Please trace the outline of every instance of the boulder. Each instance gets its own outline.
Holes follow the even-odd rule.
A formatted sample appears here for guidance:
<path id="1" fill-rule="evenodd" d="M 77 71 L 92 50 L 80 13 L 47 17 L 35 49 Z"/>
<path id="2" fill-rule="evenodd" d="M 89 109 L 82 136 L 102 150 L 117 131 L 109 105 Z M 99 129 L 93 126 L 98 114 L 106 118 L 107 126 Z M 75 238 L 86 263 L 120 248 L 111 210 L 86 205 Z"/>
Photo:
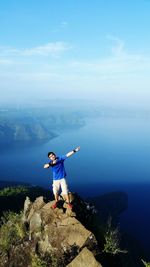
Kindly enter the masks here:
<path id="1" fill-rule="evenodd" d="M 52 247 L 54 251 L 58 251 L 62 250 L 62 251 L 71 249 L 71 247 L 75 246 L 80 250 L 85 244 L 91 246 L 94 251 L 96 244 L 97 246 L 97 242 L 94 235 L 83 226 L 77 219 L 73 217 L 63 218 L 59 218 L 59 220 L 57 216 L 57 219 L 53 220 L 54 221 L 50 223 L 45 226 L 44 229 L 42 237 L 42 241 L 39 241 L 39 247 L 40 251 L 45 253 L 46 251 L 50 251 Z"/>
<path id="2" fill-rule="evenodd" d="M 27 220 L 32 204 L 32 203 L 29 198 L 30 197 L 26 197 L 24 204 L 24 208 L 23 215 L 22 219 L 23 223 L 27 222 Z"/>
<path id="3" fill-rule="evenodd" d="M 67 265 L 66 267 L 89 267 L 87 266 L 92 267 L 102 267 L 102 265 L 97 261 L 96 260 L 94 256 L 90 250 L 88 250 L 85 246 L 80 253 L 74 258 L 72 262 Z"/>

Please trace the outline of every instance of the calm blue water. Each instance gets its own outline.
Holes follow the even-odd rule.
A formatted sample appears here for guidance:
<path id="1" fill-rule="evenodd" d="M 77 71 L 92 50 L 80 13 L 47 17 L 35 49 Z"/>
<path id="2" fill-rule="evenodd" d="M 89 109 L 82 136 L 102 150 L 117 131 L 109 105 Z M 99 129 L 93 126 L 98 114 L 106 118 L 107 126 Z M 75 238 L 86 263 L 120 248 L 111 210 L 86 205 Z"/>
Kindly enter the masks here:
<path id="1" fill-rule="evenodd" d="M 65 154 L 77 146 L 81 146 L 80 152 L 66 160 L 66 168 L 68 177 L 68 181 L 71 190 L 76 190 L 84 196 L 97 195 L 116 190 L 121 190 L 128 193 L 129 201 L 129 208 L 121 217 L 121 223 L 123 228 L 127 228 L 134 235 L 139 238 L 143 244 L 147 246 L 150 239 L 150 232 L 149 228 L 150 222 L 150 209 L 149 205 L 150 199 L 150 134 L 150 122 L 148 119 L 130 118 L 99 118 L 92 120 L 88 120 L 86 125 L 82 128 L 61 133 L 58 137 L 43 145 L 35 146 L 24 146 L 12 147 L 6 150 L 2 150 L 0 154 L 0 180 L 17 180 L 50 187 L 52 183 L 50 169 L 47 170 L 43 169 L 43 165 L 47 160 L 47 151 L 53 151 L 57 154 Z"/>

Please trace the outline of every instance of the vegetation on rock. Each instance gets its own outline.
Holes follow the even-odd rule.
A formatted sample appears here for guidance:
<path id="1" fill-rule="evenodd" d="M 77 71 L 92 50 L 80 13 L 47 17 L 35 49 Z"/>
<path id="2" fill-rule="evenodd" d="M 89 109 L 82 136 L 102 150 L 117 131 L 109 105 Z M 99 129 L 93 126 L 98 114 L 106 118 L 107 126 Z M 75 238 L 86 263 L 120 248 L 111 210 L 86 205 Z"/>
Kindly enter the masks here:
<path id="1" fill-rule="evenodd" d="M 2 254 L 2 251 L 8 253 L 12 249 L 14 245 L 21 241 L 22 241 L 26 234 L 22 223 L 21 221 L 22 213 L 20 212 L 19 214 L 12 212 L 6 212 L 1 219 L 0 236 L 0 250 Z"/>
<path id="2" fill-rule="evenodd" d="M 14 196 L 20 194 L 25 194 L 29 191 L 27 187 L 23 186 L 18 186 L 16 187 L 5 187 L 4 189 L 0 190 L 0 196 Z"/>
<path id="3" fill-rule="evenodd" d="M 108 222 L 106 232 L 104 232 L 104 236 L 105 240 L 104 247 L 103 251 L 107 253 L 109 253 L 113 255 L 115 255 L 121 253 L 127 253 L 127 251 L 126 250 L 122 250 L 120 247 L 120 234 L 119 229 L 118 227 L 114 228 L 111 223 L 111 216 L 108 220 Z"/>
<path id="4" fill-rule="evenodd" d="M 150 267 L 150 261 L 149 263 L 143 260 L 142 259 L 142 263 L 143 263 L 145 267 Z"/>

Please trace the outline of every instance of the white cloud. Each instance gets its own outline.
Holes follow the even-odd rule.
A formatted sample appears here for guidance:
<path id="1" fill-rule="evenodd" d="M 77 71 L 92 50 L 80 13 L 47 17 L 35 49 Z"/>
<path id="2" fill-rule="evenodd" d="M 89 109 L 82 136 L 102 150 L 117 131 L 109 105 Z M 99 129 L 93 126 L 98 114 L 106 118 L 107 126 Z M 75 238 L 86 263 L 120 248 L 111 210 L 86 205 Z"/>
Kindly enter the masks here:
<path id="1" fill-rule="evenodd" d="M 0 59 L 0 65 L 9 65 L 13 64 L 13 61 L 5 59 Z"/>
<path id="2" fill-rule="evenodd" d="M 42 55 L 46 56 L 51 55 L 55 55 L 55 56 L 71 48 L 68 44 L 61 42 L 58 42 L 54 43 L 49 43 L 45 45 L 32 48 L 33 49 L 25 49 L 23 52 L 24 55 Z"/>
<path id="3" fill-rule="evenodd" d="M 61 27 L 64 28 L 69 24 L 65 21 L 64 21 L 62 22 L 61 23 Z"/>
<path id="4" fill-rule="evenodd" d="M 127 52 L 125 48 L 125 42 L 119 38 L 115 36 L 111 35 L 108 35 L 107 38 L 112 41 L 113 41 L 113 43 L 111 47 L 111 55 L 104 58 L 100 58 L 95 60 L 81 61 L 83 60 L 73 60 L 71 63 L 71 68 L 78 71 L 81 74 L 86 73 L 87 77 L 92 76 L 99 79 L 101 75 L 101 77 L 106 77 L 108 80 L 110 76 L 115 78 L 116 76 L 119 81 L 119 76 L 124 74 L 124 75 L 128 74 L 130 75 L 135 74 L 139 75 L 140 72 L 142 74 L 147 72 L 150 71 L 150 55 L 141 54 L 135 53 L 135 54 Z"/>
<path id="5" fill-rule="evenodd" d="M 52 30 L 51 31 L 52 33 L 56 33 L 61 32 L 61 31 L 66 29 L 68 25 L 69 24 L 65 21 L 62 21 L 61 23 Z"/>
<path id="6" fill-rule="evenodd" d="M 71 54 L 69 58 L 63 57 L 57 60 L 49 61 L 46 56 L 51 55 L 58 55 L 70 49 L 70 45 L 66 43 L 62 42 L 51 43 L 28 49 L 14 49 L 6 47 L 0 48 L 0 54 L 7 52 L 6 62 L 5 63 L 4 55 L 1 62 L 1 70 L 0 75 L 3 88 L 12 88 L 19 92 L 20 88 L 24 90 L 32 91 L 41 90 L 41 94 L 49 88 L 54 94 L 59 92 L 60 95 L 69 95 L 69 91 L 76 90 L 76 93 L 90 97 L 94 97 L 97 95 L 106 96 L 116 94 L 121 96 L 125 94 L 129 95 L 132 91 L 134 96 L 138 89 L 142 96 L 142 90 L 148 91 L 150 86 L 150 80 L 149 76 L 150 68 L 150 55 L 140 54 L 136 53 L 134 54 L 126 51 L 125 42 L 116 37 L 109 36 L 109 42 L 111 38 L 111 55 L 104 58 L 102 58 L 83 60 L 80 56 L 80 60 L 76 60 Z M 16 55 L 14 62 L 17 61 L 17 65 L 9 66 L 4 68 L 2 64 L 8 63 L 11 55 Z M 42 59 L 38 57 L 43 55 Z M 148 99 L 147 95 L 144 99 Z"/>
<path id="7" fill-rule="evenodd" d="M 0 55 L 7 56 L 12 56 L 16 55 L 21 56 L 58 56 L 62 53 L 72 48 L 71 47 L 69 44 L 59 41 L 61 42 L 54 42 L 48 43 L 44 45 L 31 48 L 27 48 L 19 49 L 8 47 L 0 47 Z"/>
<path id="8" fill-rule="evenodd" d="M 124 56 L 126 54 L 125 51 L 125 45 L 124 41 L 117 37 L 113 35 L 107 35 L 107 39 L 108 39 L 114 42 L 113 47 L 112 45 L 112 49 L 111 49 L 113 54 L 118 57 L 119 56 Z"/>
<path id="9" fill-rule="evenodd" d="M 150 70 L 150 57 L 146 57 L 141 55 L 127 55 L 122 58 L 115 57 L 111 57 L 100 60 L 94 61 L 72 61 L 71 65 L 72 69 L 77 70 L 82 73 L 83 72 L 88 74 L 93 74 L 98 75 L 105 74 L 105 75 L 108 79 L 110 74 L 111 76 L 112 74 L 116 76 L 122 73 L 127 74 L 137 73 L 146 71 Z"/>

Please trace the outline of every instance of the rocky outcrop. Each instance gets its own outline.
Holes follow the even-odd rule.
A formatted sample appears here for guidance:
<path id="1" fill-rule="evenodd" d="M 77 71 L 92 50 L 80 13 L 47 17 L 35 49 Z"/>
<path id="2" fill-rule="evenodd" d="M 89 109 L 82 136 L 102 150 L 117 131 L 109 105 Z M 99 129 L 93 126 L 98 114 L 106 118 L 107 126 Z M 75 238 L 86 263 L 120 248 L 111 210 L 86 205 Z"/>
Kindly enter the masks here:
<path id="1" fill-rule="evenodd" d="M 65 267 L 88 267 L 86 266 L 95 267 L 102 267 L 102 265 L 98 262 L 96 260 L 91 251 L 89 250 L 86 247 L 84 248 L 82 250 L 76 258 L 70 263 Z"/>
<path id="2" fill-rule="evenodd" d="M 8 213 L 8 217 L 3 218 L 3 223 L 0 229 L 0 267 L 39 267 L 43 266 L 64 267 L 97 267 L 102 265 L 112 267 L 123 267 L 127 266 L 138 267 L 142 267 L 141 258 L 145 259 L 144 255 L 139 249 L 137 252 L 136 244 L 132 245 L 132 251 L 131 247 L 127 246 L 130 239 L 123 236 L 121 242 L 118 246 L 130 252 L 128 253 L 120 253 L 114 256 L 112 249 L 112 245 L 114 245 L 114 241 L 120 242 L 115 236 L 109 239 L 107 245 L 111 245 L 111 247 L 107 246 L 107 251 L 105 250 L 106 240 L 105 235 L 108 231 L 107 217 L 109 213 L 116 218 L 125 206 L 126 202 L 126 197 L 119 193 L 114 194 L 110 194 L 96 198 L 97 201 L 93 204 L 83 200 L 76 194 L 70 194 L 70 199 L 73 205 L 73 210 L 69 209 L 67 204 L 63 201 L 63 195 L 60 199 L 58 207 L 54 210 L 52 207 L 54 201 L 47 202 L 49 199 L 39 190 L 33 195 L 28 194 L 24 203 L 24 208 L 23 213 L 16 214 L 12 213 Z M 15 206 L 18 200 L 18 196 L 15 203 L 13 198 L 11 203 Z M 114 224 L 110 233 L 115 232 Z M 120 198 L 123 201 L 119 203 Z M 97 211 L 94 205 L 96 203 Z M 46 197 L 39 196 L 43 195 Z"/>
<path id="3" fill-rule="evenodd" d="M 63 200 L 60 201 L 58 208 L 52 210 L 53 201 L 45 203 L 42 196 L 38 198 L 32 203 L 27 196 L 24 206 L 24 211 L 22 219 L 24 224 L 29 232 L 30 241 L 35 244 L 37 252 L 38 253 L 43 256 L 49 254 L 61 261 L 61 267 L 65 266 L 69 263 L 73 265 L 67 265 L 70 266 L 75 266 L 76 262 L 80 262 L 80 266 L 93 266 L 91 267 L 102 266 L 93 258 L 100 253 L 97 241 L 93 233 L 87 229 L 83 225 L 77 218 L 77 212 L 70 210 Z M 70 262 L 78 255 L 78 257 L 75 262 L 71 263 Z M 85 209 L 84 213 L 88 215 L 89 211 Z M 87 258 L 92 265 L 87 265 Z M 79 205 L 82 205 L 81 201 Z"/>

